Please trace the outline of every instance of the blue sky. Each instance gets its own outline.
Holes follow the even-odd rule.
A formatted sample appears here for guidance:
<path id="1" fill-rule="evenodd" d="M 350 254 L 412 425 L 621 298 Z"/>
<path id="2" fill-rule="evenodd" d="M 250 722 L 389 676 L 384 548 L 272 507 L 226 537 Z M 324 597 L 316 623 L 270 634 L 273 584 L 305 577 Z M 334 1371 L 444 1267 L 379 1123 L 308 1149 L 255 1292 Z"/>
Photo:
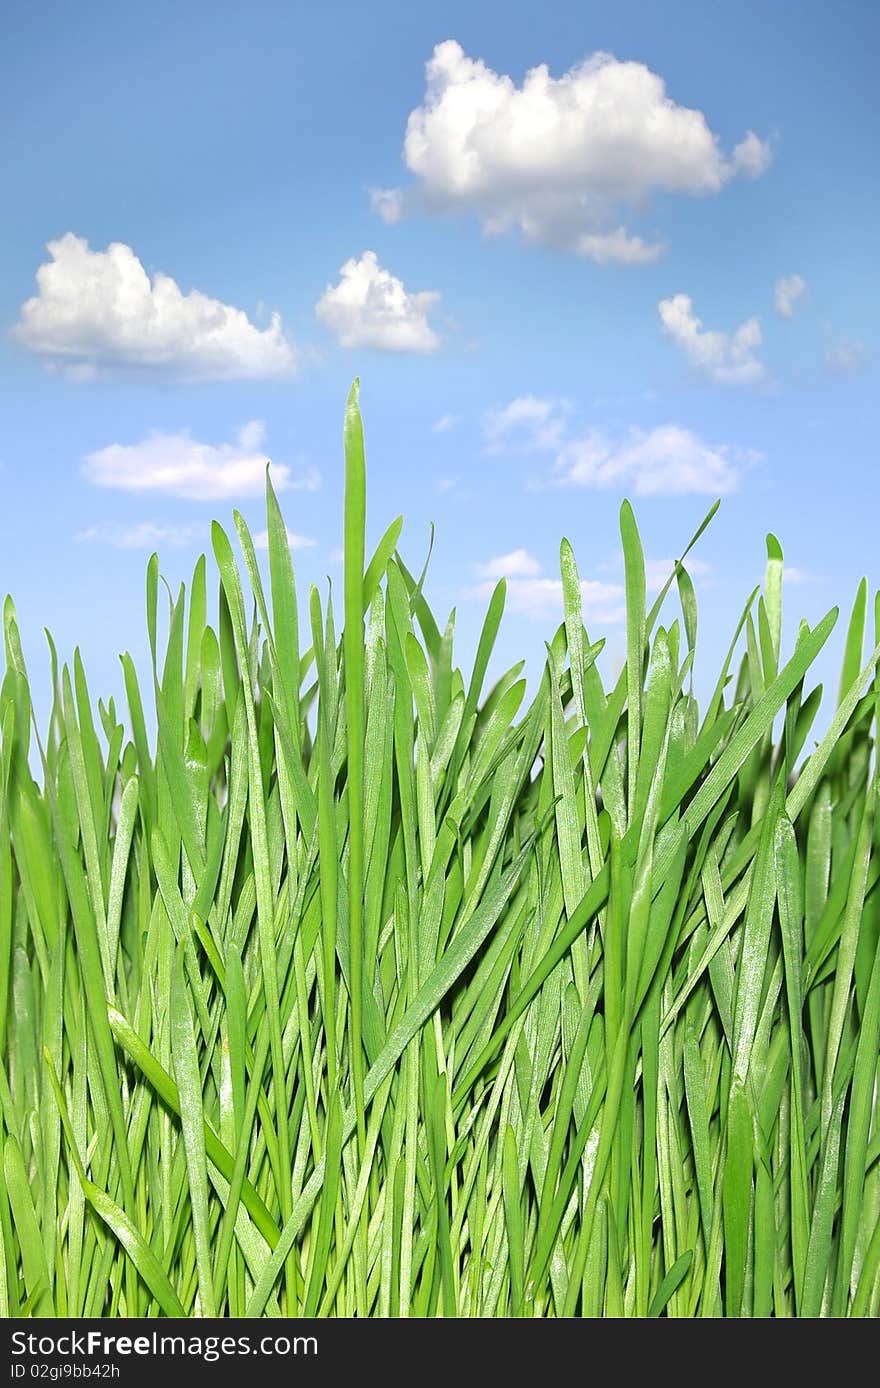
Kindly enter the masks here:
<path id="1" fill-rule="evenodd" d="M 0 64 L 5 243 L 0 268 L 0 588 L 14 594 L 34 685 L 46 678 L 42 627 L 50 628 L 65 659 L 80 645 L 95 694 L 119 693 L 118 651 L 144 656 L 144 566 L 153 547 L 171 581 L 190 572 L 214 516 L 229 525 L 234 505 L 260 531 L 259 469 L 272 458 L 301 586 L 340 576 L 341 414 L 350 378 L 360 374 L 368 448 L 370 537 L 403 511 L 405 556 L 420 566 L 432 520 L 438 526 L 429 589 L 438 609 L 457 607 L 462 659 L 469 657 L 493 576 L 508 573 L 511 595 L 498 660 L 538 663 L 559 616 L 558 543 L 567 534 L 579 559 L 589 631 L 621 653 L 617 512 L 624 495 L 634 501 L 652 576 L 680 550 L 718 493 L 724 504 L 696 552 L 703 669 L 711 679 L 750 587 L 762 576 L 765 532 L 779 534 L 789 568 L 786 626 L 850 602 L 861 574 L 877 585 L 877 106 L 874 97 L 877 11 L 865 3 L 580 3 L 450 5 L 249 3 L 31 5 L 13 0 L 4 7 Z"/>

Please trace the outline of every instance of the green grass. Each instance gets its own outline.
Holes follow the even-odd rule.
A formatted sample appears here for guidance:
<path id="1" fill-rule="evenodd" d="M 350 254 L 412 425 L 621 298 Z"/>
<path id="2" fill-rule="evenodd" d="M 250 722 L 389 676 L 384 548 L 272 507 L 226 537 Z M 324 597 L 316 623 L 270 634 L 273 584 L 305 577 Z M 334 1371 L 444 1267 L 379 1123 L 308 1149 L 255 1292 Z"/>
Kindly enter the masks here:
<path id="1" fill-rule="evenodd" d="M 366 564 L 364 454 L 356 387 L 346 410 L 345 572 L 341 638 L 330 600 L 309 594 L 309 631 L 301 629 L 286 529 L 268 490 L 270 592 L 265 593 L 247 527 L 235 517 L 249 593 L 224 530 L 214 527 L 219 619 L 208 625 L 207 564 L 200 559 L 188 594 L 169 595 L 168 638 L 160 651 L 158 561 L 146 573 L 153 688 L 141 691 L 132 660 L 123 656 L 127 711 L 92 701 L 80 661 L 53 671 L 54 709 L 37 743 L 12 601 L 4 608 L 5 674 L 0 695 L 0 1109 L 5 1180 L 0 1183 L 0 1311 L 4 1315 L 711 1316 L 875 1316 L 880 1308 L 880 948 L 876 746 L 880 688 L 863 584 L 849 622 L 837 709 L 820 741 L 810 735 L 821 704 L 809 672 L 835 625 L 836 611 L 781 651 L 782 553 L 770 536 L 765 587 L 750 598 L 713 696 L 701 714 L 691 688 L 698 611 L 685 560 L 649 611 L 637 524 L 628 503 L 621 510 L 628 612 L 626 668 L 607 690 L 582 620 L 576 560 L 565 540 L 560 554 L 566 611 L 530 705 L 519 665 L 485 688 L 506 589 L 497 585 L 469 677 L 454 665 L 451 621 L 440 626 L 399 553 L 397 521 Z"/>

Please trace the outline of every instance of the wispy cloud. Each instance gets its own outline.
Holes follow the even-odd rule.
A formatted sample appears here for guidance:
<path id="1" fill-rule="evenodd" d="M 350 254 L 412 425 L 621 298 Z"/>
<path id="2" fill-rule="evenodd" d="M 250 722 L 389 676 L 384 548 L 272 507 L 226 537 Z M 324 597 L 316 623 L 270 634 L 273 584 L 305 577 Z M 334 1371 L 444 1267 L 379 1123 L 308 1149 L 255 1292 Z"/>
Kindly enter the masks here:
<path id="1" fill-rule="evenodd" d="M 458 416 L 450 413 L 447 413 L 436 419 L 432 425 L 432 432 L 437 433 L 446 433 L 458 423 Z"/>
<path id="2" fill-rule="evenodd" d="M 703 112 L 674 102 L 662 77 L 642 63 L 620 61 L 610 54 L 598 51 L 556 78 L 543 63 L 528 72 L 521 87 L 510 77 L 467 55 L 459 43 L 451 39 L 437 45 L 426 67 L 427 88 L 423 104 L 410 112 L 402 156 L 415 181 L 406 189 L 374 189 L 373 208 L 388 222 L 396 222 L 415 206 L 438 212 L 475 211 L 489 236 L 517 229 L 527 242 L 551 245 L 603 263 L 635 265 L 653 262 L 663 253 L 663 243 L 633 234 L 625 219 L 657 192 L 702 195 L 716 193 L 737 174 L 758 177 L 771 162 L 770 146 L 750 131 L 726 157 Z"/>
<path id="3" fill-rule="evenodd" d="M 508 610 L 530 618 L 554 620 L 563 614 L 563 589 L 561 579 L 546 576 L 539 561 L 527 549 L 519 548 L 505 554 L 494 557 L 474 566 L 479 582 L 468 591 L 470 596 L 484 600 L 488 598 L 501 578 L 506 579 Z M 588 624 L 615 624 L 623 620 L 625 613 L 625 592 L 622 584 L 597 580 L 582 580 L 580 585 L 585 619 Z"/>
<path id="4" fill-rule="evenodd" d="M 681 293 L 659 302 L 658 309 L 664 331 L 686 355 L 693 366 L 710 379 L 720 384 L 733 386 L 754 383 L 764 376 L 764 367 L 756 353 L 763 339 L 758 317 L 750 317 L 730 334 L 714 329 L 705 329 L 702 320 L 695 315 L 691 296 Z"/>
<path id="5" fill-rule="evenodd" d="M 241 429 L 232 443 L 210 444 L 193 439 L 188 433 L 153 432 L 135 444 L 111 444 L 86 456 L 82 469 L 85 479 L 96 487 L 139 493 L 157 493 L 193 500 L 218 500 L 261 496 L 264 490 L 267 461 L 263 445 L 266 432 L 261 421 L 252 421 Z M 270 464 L 270 473 L 275 490 L 316 490 L 321 483 L 317 469 L 309 468 L 298 476 L 285 464 Z"/>
<path id="6" fill-rule="evenodd" d="M 641 496 L 696 494 L 720 495 L 733 491 L 737 485 L 741 452 L 724 445 L 708 443 L 693 431 L 671 422 L 645 429 L 636 426 L 614 436 L 599 428 L 585 429 L 577 427 L 570 402 L 550 397 L 518 397 L 507 406 L 491 410 L 484 416 L 483 429 L 488 453 L 511 451 L 552 455 L 552 471 L 532 484 L 537 487 L 550 485 L 605 489 L 613 487 L 626 488 Z"/>
<path id="7" fill-rule="evenodd" d="M 334 285 L 328 284 L 316 307 L 317 316 L 345 348 L 371 347 L 393 352 L 431 353 L 439 347 L 440 339 L 428 321 L 428 314 L 438 304 L 440 297 L 436 291 L 408 292 L 400 279 L 381 266 L 375 252 L 367 249 L 359 259 L 351 258 L 341 267 L 339 282 Z"/>
<path id="8" fill-rule="evenodd" d="M 569 441 L 560 451 L 555 464 L 555 478 L 560 484 L 583 487 L 631 489 L 637 496 L 682 495 L 687 494 L 724 495 L 736 489 L 738 474 L 731 457 L 731 450 L 723 445 L 710 445 L 692 431 L 676 424 L 665 424 L 647 430 L 634 428 L 614 439 L 598 429 Z"/>
<path id="9" fill-rule="evenodd" d="M 659 593 L 675 570 L 676 560 L 671 558 L 656 558 L 645 556 L 645 569 L 646 591 L 651 594 Z M 689 554 L 683 564 L 691 578 L 704 577 L 712 571 L 709 563 Z M 598 572 L 616 575 L 624 573 L 624 555 L 620 549 L 611 560 L 597 565 Z"/>
<path id="10" fill-rule="evenodd" d="M 774 288 L 774 306 L 778 314 L 785 318 L 791 318 L 794 314 L 797 305 L 806 292 L 806 281 L 798 274 L 791 274 L 779 278 L 776 282 Z"/>
<path id="11" fill-rule="evenodd" d="M 672 559 L 645 559 L 646 588 L 648 592 L 657 593 L 663 588 L 670 576 L 674 573 L 676 561 Z M 691 577 L 704 576 L 711 572 L 711 565 L 689 554 L 684 562 L 684 566 Z"/>
<path id="12" fill-rule="evenodd" d="M 438 495 L 451 495 L 455 494 L 464 495 L 460 491 L 460 476 L 456 475 L 438 477 L 436 482 L 435 490 Z"/>
<path id="13" fill-rule="evenodd" d="M 530 553 L 522 547 L 506 554 L 495 557 L 479 566 L 480 577 L 488 581 L 497 581 L 501 578 L 521 578 L 538 576 L 541 571 L 541 565 Z"/>
<path id="14" fill-rule="evenodd" d="M 483 434 L 487 453 L 498 453 L 511 443 L 530 451 L 550 452 L 561 446 L 567 427 L 567 418 L 571 409 L 570 401 L 560 398 L 527 395 L 515 398 L 506 405 L 488 410 L 483 417 Z"/>
<path id="15" fill-rule="evenodd" d="M 76 538 L 79 542 L 108 544 L 118 549 L 128 550 L 139 549 L 158 549 L 164 547 L 182 548 L 203 540 L 207 535 L 207 527 L 198 524 L 184 525 L 144 521 L 132 525 L 116 524 L 93 525 L 77 533 Z"/>
<path id="16" fill-rule="evenodd" d="M 405 200 L 401 190 L 393 188 L 375 188 L 370 191 L 370 201 L 372 210 L 378 214 L 386 224 L 393 225 L 400 221 L 404 214 L 405 208 Z"/>
<path id="17" fill-rule="evenodd" d="M 563 589 L 561 580 L 544 577 L 510 579 L 507 585 L 507 604 L 510 611 L 537 620 L 561 618 L 563 610 Z M 582 580 L 581 587 L 584 617 L 587 624 L 612 625 L 622 622 L 625 616 L 625 596 L 622 586 L 598 581 Z M 474 588 L 474 595 L 482 599 L 489 597 L 495 586 L 493 582 L 487 581 Z"/>
<path id="18" fill-rule="evenodd" d="M 314 538 L 293 532 L 288 529 L 286 533 L 289 547 L 296 550 L 315 547 L 318 543 Z M 269 546 L 269 539 L 268 528 L 253 534 L 253 542 L 256 549 L 267 550 Z"/>
<path id="19" fill-rule="evenodd" d="M 283 379 L 295 375 L 301 354 L 283 332 L 280 315 L 273 314 L 268 328 L 258 329 L 244 311 L 195 290 L 185 293 L 169 275 L 157 272 L 151 277 L 131 247 L 115 241 L 104 251 L 92 251 L 85 239 L 70 233 L 48 244 L 50 259 L 37 270 L 38 293 L 23 304 L 14 333 L 20 343 L 75 380 L 86 381 L 116 369 L 188 381 Z"/>
<path id="20" fill-rule="evenodd" d="M 824 361 L 826 369 L 835 374 L 846 374 L 860 369 L 866 364 L 867 356 L 865 345 L 859 338 L 842 338 L 826 350 Z"/>
<path id="21" fill-rule="evenodd" d="M 782 572 L 783 580 L 794 586 L 800 586 L 812 584 L 821 581 L 818 576 L 795 566 L 785 565 Z"/>

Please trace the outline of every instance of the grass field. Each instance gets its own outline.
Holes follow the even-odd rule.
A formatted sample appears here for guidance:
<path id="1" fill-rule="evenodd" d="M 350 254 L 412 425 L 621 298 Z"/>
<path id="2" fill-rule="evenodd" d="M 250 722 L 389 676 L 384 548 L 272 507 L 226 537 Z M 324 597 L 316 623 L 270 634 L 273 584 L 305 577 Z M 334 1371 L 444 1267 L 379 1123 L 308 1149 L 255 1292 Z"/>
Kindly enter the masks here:
<path id="1" fill-rule="evenodd" d="M 127 709 L 93 703 L 79 658 L 60 670 L 52 649 L 54 708 L 37 748 L 13 604 L 4 608 L 5 672 L 0 699 L 0 1101 L 5 1179 L 0 1185 L 0 1314 L 21 1315 L 640 1316 L 870 1316 L 880 1311 L 880 908 L 876 755 L 880 610 L 861 586 L 845 631 L 839 698 L 827 694 L 822 739 L 811 736 L 821 701 L 809 670 L 835 627 L 836 611 L 781 651 L 782 551 L 770 536 L 764 591 L 751 595 L 709 705 L 699 711 L 690 686 L 698 616 L 685 556 L 657 603 L 647 611 L 643 554 L 630 505 L 620 511 L 627 595 L 627 665 L 607 690 L 583 623 L 575 555 L 561 542 L 565 621 L 548 639 L 546 667 L 530 706 L 519 666 L 485 688 L 506 590 L 493 593 L 472 672 L 456 668 L 451 638 L 398 553 L 399 521 L 365 563 L 365 467 L 356 387 L 347 406 L 344 608 L 337 612 L 312 589 L 302 630 L 285 527 L 268 490 L 270 592 L 264 592 L 249 531 L 237 517 L 247 591 L 226 532 L 213 528 L 220 617 L 208 625 L 215 578 L 202 558 L 188 590 L 171 597 L 167 643 L 159 650 L 161 588 L 156 558 L 147 569 L 147 618 L 154 668 L 148 691 L 123 655 Z"/>

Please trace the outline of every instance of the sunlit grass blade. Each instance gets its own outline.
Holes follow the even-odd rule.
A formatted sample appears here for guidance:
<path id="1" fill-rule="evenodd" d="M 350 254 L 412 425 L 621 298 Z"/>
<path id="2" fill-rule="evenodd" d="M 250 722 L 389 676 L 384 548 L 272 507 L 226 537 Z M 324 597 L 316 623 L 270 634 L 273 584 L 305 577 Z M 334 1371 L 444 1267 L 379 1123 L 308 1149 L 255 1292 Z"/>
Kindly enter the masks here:
<path id="1" fill-rule="evenodd" d="M 469 664 L 460 661 L 455 615 L 433 609 L 432 544 L 410 569 L 401 517 L 391 521 L 366 563 L 366 463 L 357 382 L 344 417 L 344 595 L 312 586 L 301 613 L 289 533 L 267 468 L 265 558 L 243 515 L 234 516 L 243 565 L 216 523 L 212 559 L 197 559 L 188 590 L 166 585 L 157 555 L 146 563 L 146 684 L 134 657 L 122 656 L 123 700 L 93 697 L 82 660 L 48 648 L 49 717 L 40 729 L 13 602 L 4 603 L 0 734 L 0 1315 L 14 1317 L 699 1317 L 880 1315 L 880 1143 L 876 1107 L 880 1037 L 880 863 L 877 838 L 880 594 L 871 656 L 863 656 L 871 594 L 862 582 L 844 635 L 839 699 L 828 709 L 814 672 L 835 627 L 836 609 L 788 642 L 782 544 L 768 535 L 764 587 L 748 597 L 719 671 L 705 669 L 706 622 L 686 558 L 718 508 L 713 506 L 647 609 L 650 579 L 632 506 L 621 506 L 626 626 L 591 644 L 584 623 L 590 597 L 568 539 L 559 548 L 561 615 L 537 669 L 504 653 L 505 579 L 492 591 Z"/>

